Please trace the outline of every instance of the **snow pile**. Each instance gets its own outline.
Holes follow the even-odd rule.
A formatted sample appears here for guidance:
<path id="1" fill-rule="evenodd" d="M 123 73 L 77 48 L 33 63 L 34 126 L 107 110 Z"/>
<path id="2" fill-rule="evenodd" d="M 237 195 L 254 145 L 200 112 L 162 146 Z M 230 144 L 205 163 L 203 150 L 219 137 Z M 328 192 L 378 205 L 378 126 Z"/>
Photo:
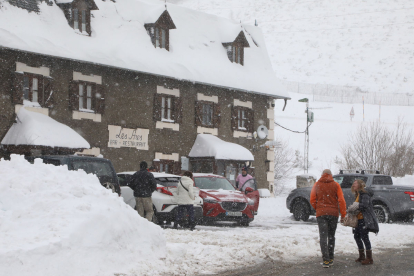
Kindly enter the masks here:
<path id="1" fill-rule="evenodd" d="M 185 0 L 168 0 L 180 5 L 245 23 L 253 24 L 257 20 L 259 27 L 262 28 L 273 67 L 277 75 L 281 79 L 298 82 L 328 84 L 347 86 L 357 86 L 370 92 L 413 93 L 414 79 L 413 36 L 414 38 L 413 17 L 413 5 L 412 0 L 395 0 L 391 1 L 375 0 L 356 1 L 352 0 L 318 0 L 314 1 L 268 0 L 205 0 L 201 1 Z"/>
<path id="2" fill-rule="evenodd" d="M 99 9 L 92 11 L 91 23 L 92 37 L 82 35 L 70 27 L 62 10 L 55 4 L 49 7 L 46 2 L 39 3 L 40 13 L 29 13 L 25 10 L 10 5 L 7 0 L 0 0 L 0 46 L 42 54 L 90 62 L 170 77 L 178 79 L 252 91 L 259 93 L 289 97 L 287 93 L 275 76 L 269 58 L 261 29 L 207 14 L 168 4 L 167 9 L 176 27 L 170 31 L 169 51 L 154 47 L 144 25 L 148 23 L 154 23 L 165 10 L 164 2 L 143 0 L 103 1 L 94 1 Z M 242 30 L 250 46 L 245 49 L 244 66 L 229 61 L 226 50 L 221 43 L 233 42 Z"/>
<path id="3" fill-rule="evenodd" d="M 27 111 L 23 106 L 17 114 L 16 123 L 14 123 L 0 144 L 7 145 L 32 145 L 56 147 L 79 148 L 90 148 L 89 143 L 75 131 L 69 127 L 56 121 L 50 117 L 36 112 Z"/>
<path id="4" fill-rule="evenodd" d="M 232 160 L 253 161 L 254 157 L 250 151 L 242 146 L 234 143 L 226 142 L 217 137 L 213 135 L 207 134 L 198 134 L 193 146 L 189 154 L 190 157 L 213 157 L 219 160 Z"/>
<path id="5" fill-rule="evenodd" d="M 393 179 L 393 183 L 394 185 L 409 186 L 414 187 L 414 175 L 406 175 L 405 177 L 391 178 Z"/>
<path id="6" fill-rule="evenodd" d="M 162 229 L 142 218 L 120 198 L 115 194 L 101 186 L 97 177 L 82 171 L 68 171 L 66 166 L 57 167 L 44 164 L 38 159 L 33 165 L 27 162 L 23 156 L 12 155 L 11 161 L 0 160 L 0 275 L 29 275 L 33 276 L 72 275 L 114 275 L 114 273 L 125 273 L 138 264 L 142 265 L 149 260 L 153 261 L 165 257 L 166 243 Z"/>

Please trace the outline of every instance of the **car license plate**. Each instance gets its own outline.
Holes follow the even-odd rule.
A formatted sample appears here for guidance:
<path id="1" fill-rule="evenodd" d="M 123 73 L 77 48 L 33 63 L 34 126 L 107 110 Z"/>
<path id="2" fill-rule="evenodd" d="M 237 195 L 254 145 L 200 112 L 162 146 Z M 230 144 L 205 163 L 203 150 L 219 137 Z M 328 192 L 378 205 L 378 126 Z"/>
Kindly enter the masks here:
<path id="1" fill-rule="evenodd" d="M 242 216 L 242 212 L 226 212 L 226 216 Z"/>

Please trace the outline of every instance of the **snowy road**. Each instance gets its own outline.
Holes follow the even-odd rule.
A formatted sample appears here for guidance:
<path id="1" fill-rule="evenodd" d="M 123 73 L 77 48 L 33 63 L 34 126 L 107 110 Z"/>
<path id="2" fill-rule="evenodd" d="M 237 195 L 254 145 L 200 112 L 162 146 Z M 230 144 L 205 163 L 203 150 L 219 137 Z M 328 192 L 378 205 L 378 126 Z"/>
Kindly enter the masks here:
<path id="1" fill-rule="evenodd" d="M 168 249 L 167 258 L 162 261 L 163 265 L 148 264 L 145 270 L 139 269 L 127 275 L 157 274 L 162 275 L 183 275 L 214 274 L 229 270 L 266 263 L 267 261 L 300 262 L 312 261 L 320 257 L 318 230 L 315 217 L 311 217 L 309 222 L 296 222 L 285 206 L 285 196 L 275 198 L 261 199 L 259 214 L 249 227 L 229 227 L 197 226 L 197 231 L 192 232 L 185 230 L 164 229 Z M 399 248 L 410 243 L 414 240 L 414 223 L 396 223 L 392 224 L 381 224 L 378 236 L 370 235 L 374 250 L 393 248 Z M 356 246 L 353 237 L 351 228 L 338 225 L 336 253 L 340 255 L 355 255 Z"/>

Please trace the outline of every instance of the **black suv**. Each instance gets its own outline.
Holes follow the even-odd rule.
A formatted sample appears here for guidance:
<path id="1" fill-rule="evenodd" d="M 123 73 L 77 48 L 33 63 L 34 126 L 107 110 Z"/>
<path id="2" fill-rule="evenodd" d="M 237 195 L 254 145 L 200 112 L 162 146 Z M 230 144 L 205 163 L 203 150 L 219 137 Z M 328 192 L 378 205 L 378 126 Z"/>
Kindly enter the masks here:
<path id="1" fill-rule="evenodd" d="M 56 166 L 63 165 L 67 165 L 69 170 L 76 170 L 83 169 L 87 174 L 91 173 L 96 175 L 103 186 L 121 195 L 120 187 L 116 173 L 114 168 L 110 160 L 102 158 L 70 155 L 52 155 L 48 156 L 30 156 L 25 158 L 31 163 L 33 163 L 35 159 L 39 158 L 43 160 L 43 163 L 47 164 L 51 164 Z"/>

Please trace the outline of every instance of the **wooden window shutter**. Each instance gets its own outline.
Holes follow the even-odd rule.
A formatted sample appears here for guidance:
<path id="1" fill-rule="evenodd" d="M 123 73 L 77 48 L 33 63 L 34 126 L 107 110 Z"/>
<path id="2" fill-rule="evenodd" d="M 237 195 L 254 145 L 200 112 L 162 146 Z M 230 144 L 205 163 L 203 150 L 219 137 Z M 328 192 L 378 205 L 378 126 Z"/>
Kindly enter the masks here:
<path id="1" fill-rule="evenodd" d="M 71 110 L 79 110 L 79 82 L 77 81 L 70 81 L 69 86 L 69 106 Z"/>
<path id="2" fill-rule="evenodd" d="M 104 114 L 105 112 L 105 93 L 103 85 L 97 84 L 94 86 L 96 92 L 92 95 L 93 100 L 91 101 L 95 103 L 94 104 L 93 106 L 96 113 L 100 114 Z"/>
<path id="3" fill-rule="evenodd" d="M 182 99 L 179 97 L 174 97 L 173 100 L 174 98 L 173 107 L 174 105 L 173 114 L 175 123 L 179 123 L 178 124 L 182 123 Z"/>
<path id="4" fill-rule="evenodd" d="M 202 103 L 198 101 L 196 101 L 195 106 L 195 125 L 198 126 L 202 126 Z"/>
<path id="5" fill-rule="evenodd" d="M 213 103 L 213 126 L 214 128 L 218 128 L 220 127 L 221 119 L 221 114 L 220 105 L 215 103 Z"/>
<path id="6" fill-rule="evenodd" d="M 39 92 L 39 96 L 41 93 L 43 98 L 42 102 L 44 107 L 48 107 L 49 108 L 53 107 L 54 103 L 54 97 L 53 83 L 53 79 L 49 77 L 44 77 L 43 80 L 43 93 Z M 39 98 L 40 100 L 40 95 Z"/>
<path id="7" fill-rule="evenodd" d="M 241 60 L 241 65 L 244 65 L 244 47 L 241 47 L 241 55 L 240 62 Z"/>
<path id="8" fill-rule="evenodd" d="M 161 104 L 162 100 L 162 96 L 158 94 L 155 94 L 154 97 L 153 117 L 154 121 L 161 121 L 161 108 L 162 108 Z"/>
<path id="9" fill-rule="evenodd" d="M 89 35 L 90 37 L 91 35 L 91 12 L 90 10 L 86 10 L 85 12 L 86 20 L 86 31 Z"/>
<path id="10" fill-rule="evenodd" d="M 12 101 L 13 104 L 23 104 L 23 81 L 24 75 L 25 74 L 16 72 L 14 73 L 13 82 Z"/>
<path id="11" fill-rule="evenodd" d="M 232 106 L 231 119 L 231 127 L 234 132 L 238 127 L 238 108 L 234 106 Z"/>
<path id="12" fill-rule="evenodd" d="M 247 115 L 246 130 L 251 133 L 254 132 L 254 111 L 251 109 L 246 109 Z"/>

